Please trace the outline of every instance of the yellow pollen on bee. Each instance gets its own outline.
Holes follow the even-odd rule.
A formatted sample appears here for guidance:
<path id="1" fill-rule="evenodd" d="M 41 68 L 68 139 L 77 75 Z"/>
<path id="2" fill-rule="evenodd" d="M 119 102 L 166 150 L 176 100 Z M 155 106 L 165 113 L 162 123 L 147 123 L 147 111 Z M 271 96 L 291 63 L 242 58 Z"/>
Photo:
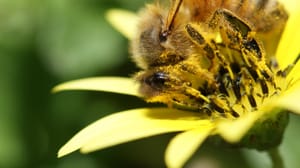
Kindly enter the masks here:
<path id="1" fill-rule="evenodd" d="M 278 95 L 289 86 L 285 80 L 288 69 L 281 70 L 273 58 L 277 43 L 288 17 L 287 13 L 280 3 L 270 6 L 274 2 L 258 3 L 252 0 L 253 8 L 247 8 L 246 2 L 235 7 L 237 1 L 232 0 L 227 3 L 204 1 L 200 0 L 190 1 L 176 0 L 171 2 L 169 11 L 154 5 L 148 7 L 144 12 L 137 38 L 132 44 L 133 57 L 143 70 L 135 75 L 135 79 L 141 84 L 140 92 L 147 102 L 156 102 L 163 103 L 173 108 L 180 108 L 205 114 L 209 117 L 219 116 L 227 118 L 236 118 L 246 113 L 256 111 L 267 101 Z M 275 22 L 274 16 L 279 17 Z"/>

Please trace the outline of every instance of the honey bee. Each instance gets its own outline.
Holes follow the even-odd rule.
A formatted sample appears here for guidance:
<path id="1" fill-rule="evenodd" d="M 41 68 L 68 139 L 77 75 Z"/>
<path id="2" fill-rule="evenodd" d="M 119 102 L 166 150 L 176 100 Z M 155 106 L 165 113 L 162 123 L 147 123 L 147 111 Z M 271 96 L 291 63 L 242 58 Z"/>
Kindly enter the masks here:
<path id="1" fill-rule="evenodd" d="M 252 108 L 256 108 L 257 102 L 253 96 L 254 92 L 253 86 L 258 84 L 262 87 L 259 94 L 268 96 L 270 85 L 275 85 L 273 81 L 273 68 L 277 68 L 271 62 L 279 39 L 286 22 L 288 15 L 281 4 L 274 0 L 172 0 L 168 9 L 158 4 L 147 6 L 141 13 L 140 21 L 136 38 L 132 42 L 131 46 L 133 59 L 142 70 L 135 75 L 135 79 L 140 83 L 140 92 L 148 102 L 159 102 L 164 103 L 171 107 L 175 105 L 181 105 L 196 110 L 211 113 L 215 111 L 221 114 L 228 113 L 236 118 L 239 114 L 231 105 L 246 98 Z M 234 95 L 235 99 L 228 99 Z"/>

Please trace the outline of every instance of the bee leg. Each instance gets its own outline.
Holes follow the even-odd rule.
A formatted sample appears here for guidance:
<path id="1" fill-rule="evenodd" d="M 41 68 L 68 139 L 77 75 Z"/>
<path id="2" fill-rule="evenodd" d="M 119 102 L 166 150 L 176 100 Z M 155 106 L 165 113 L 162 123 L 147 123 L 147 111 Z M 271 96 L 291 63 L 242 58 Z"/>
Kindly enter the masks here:
<path id="1" fill-rule="evenodd" d="M 247 23 L 237 16 L 230 11 L 225 9 L 218 9 L 213 15 L 208 25 L 213 29 L 215 29 L 219 31 L 222 39 L 222 43 L 224 43 L 228 48 L 235 49 L 242 52 L 242 54 L 247 52 L 252 54 L 246 55 L 245 58 L 243 58 L 245 62 L 249 67 L 251 64 L 248 58 L 249 56 L 253 57 L 257 57 L 259 59 L 263 59 L 264 55 L 264 50 L 262 46 L 258 41 L 258 40 L 254 38 L 255 34 L 252 30 L 254 30 Z"/>
<path id="2" fill-rule="evenodd" d="M 160 73 L 156 73 L 153 77 L 151 75 L 150 80 L 150 84 L 158 89 L 162 92 L 169 93 L 171 97 L 161 97 L 159 101 L 168 104 L 169 108 L 170 106 L 171 108 L 174 102 L 173 96 L 177 94 L 171 94 L 175 91 L 180 94 L 184 94 L 183 95 L 198 101 L 201 100 L 201 101 L 209 103 L 210 101 L 209 99 L 198 90 L 192 87 L 190 81 L 180 80 L 176 75 L 172 75 L 172 73 L 166 74 L 159 72 Z M 180 95 L 178 100 L 179 101 L 180 101 L 182 97 Z"/>
<path id="3" fill-rule="evenodd" d="M 214 74 L 206 69 L 199 67 L 199 65 L 195 65 L 191 63 L 184 62 L 179 64 L 178 63 L 179 68 L 182 72 L 186 72 L 195 76 L 201 79 L 201 81 L 206 80 L 209 85 L 212 89 L 216 89 L 218 87 L 216 81 Z"/>
<path id="4" fill-rule="evenodd" d="M 219 9 L 215 11 L 215 12 L 212 16 L 208 23 L 209 27 L 216 30 L 219 29 L 220 31 L 223 42 L 233 48 L 238 49 L 239 49 L 239 44 L 241 40 L 241 39 L 245 39 L 253 29 L 247 23 L 227 9 Z"/>
<path id="5" fill-rule="evenodd" d="M 186 96 L 187 94 L 187 96 L 202 100 L 207 103 L 211 103 L 210 102 L 209 98 L 204 95 L 198 90 L 194 88 L 190 87 L 184 87 L 184 91 L 183 91 Z"/>
<path id="6" fill-rule="evenodd" d="M 188 23 L 187 25 L 186 23 L 185 30 L 186 32 L 189 37 L 193 42 L 195 44 L 204 52 L 204 56 L 208 58 L 210 61 L 210 65 L 208 69 L 210 72 L 215 73 L 218 71 L 219 67 L 218 68 L 218 63 L 215 52 L 210 43 L 211 40 L 206 38 L 206 37 L 199 33 L 202 31 L 199 31 L 196 27 L 196 25 L 191 24 L 193 23 Z"/>
<path id="7" fill-rule="evenodd" d="M 218 51 L 220 50 L 215 50 L 215 53 L 217 57 L 222 64 L 223 68 L 224 66 L 227 71 L 231 80 L 234 80 L 235 76 L 232 69 L 230 65 L 230 62 L 223 56 L 225 55 L 223 55 Z"/>
<path id="8" fill-rule="evenodd" d="M 226 68 L 229 73 L 231 79 L 235 78 L 234 77 L 229 61 L 227 61 L 223 55 L 221 55 L 217 47 L 216 43 L 212 38 L 211 40 L 205 39 L 205 37 L 201 35 L 197 29 L 191 24 L 187 24 L 185 27 L 185 29 L 187 33 L 194 43 L 198 44 L 198 46 L 202 48 L 205 53 L 205 56 L 210 59 L 211 63 L 211 68 L 210 66 L 209 71 L 214 73 L 218 71 L 219 69 L 219 63 L 221 62 L 224 67 Z"/>
<path id="9" fill-rule="evenodd" d="M 241 55 L 246 65 L 257 73 L 260 80 L 264 80 L 266 79 L 272 81 L 273 75 L 271 70 L 266 63 L 264 49 L 262 45 L 259 40 L 255 38 L 255 33 L 249 24 L 228 10 L 224 9 L 218 9 L 214 14 L 209 23 L 209 26 L 214 29 L 219 29 L 220 34 L 222 38 L 223 42 L 228 48 L 235 49 L 241 52 Z"/>

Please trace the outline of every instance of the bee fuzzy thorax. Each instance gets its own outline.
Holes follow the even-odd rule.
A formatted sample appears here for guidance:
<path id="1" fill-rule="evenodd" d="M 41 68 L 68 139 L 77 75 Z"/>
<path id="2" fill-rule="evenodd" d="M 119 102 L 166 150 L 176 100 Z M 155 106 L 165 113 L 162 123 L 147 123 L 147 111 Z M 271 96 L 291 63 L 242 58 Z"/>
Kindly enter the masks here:
<path id="1" fill-rule="evenodd" d="M 243 1 L 235 0 L 214 0 L 210 1 L 194 0 L 174 0 L 171 5 L 169 10 L 159 5 L 148 5 L 141 13 L 141 18 L 137 34 L 131 44 L 133 59 L 142 70 L 135 75 L 136 80 L 140 83 L 140 92 L 148 102 L 159 102 L 164 103 L 171 107 L 181 107 L 214 116 L 236 117 L 255 110 L 261 105 L 288 87 L 283 81 L 286 75 L 286 70 L 279 69 L 273 54 L 287 19 L 287 14 L 281 5 L 276 0 L 247 0 Z M 272 45 L 267 45 L 271 38 Z"/>

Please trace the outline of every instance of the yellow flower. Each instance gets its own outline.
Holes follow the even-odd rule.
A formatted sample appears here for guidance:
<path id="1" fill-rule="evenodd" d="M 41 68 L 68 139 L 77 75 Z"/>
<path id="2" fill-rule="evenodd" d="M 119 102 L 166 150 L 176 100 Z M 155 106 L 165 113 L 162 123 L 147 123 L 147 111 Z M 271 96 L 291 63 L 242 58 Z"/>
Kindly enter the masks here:
<path id="1" fill-rule="evenodd" d="M 198 148 L 205 139 L 210 136 L 219 135 L 227 142 L 233 144 L 242 144 L 242 146 L 251 147 L 261 150 L 275 147 L 280 144 L 283 132 L 287 122 L 287 115 L 284 111 L 289 111 L 300 115 L 300 82 L 298 82 L 300 78 L 300 63 L 297 63 L 292 70 L 284 80 L 279 83 L 283 86 L 279 95 L 269 97 L 260 104 L 255 111 L 242 115 L 236 119 L 229 119 L 225 118 L 217 120 L 205 118 L 200 114 L 187 111 L 165 108 L 147 108 L 133 109 L 112 114 L 98 120 L 85 128 L 78 133 L 63 146 L 58 152 L 58 156 L 61 157 L 79 149 L 81 152 L 86 153 L 134 140 L 160 134 L 172 132 L 179 132 L 170 142 L 166 150 L 165 156 L 165 160 L 168 167 L 182 167 L 185 163 Z M 279 44 L 276 55 L 280 68 L 283 69 L 292 64 L 298 56 L 300 52 L 300 35 L 297 30 L 300 26 L 300 2 L 297 0 L 292 0 L 286 1 L 282 0 L 288 10 L 290 15 L 285 29 Z M 111 92 L 141 97 L 138 92 L 138 85 L 132 78 L 110 77 L 94 77 L 96 78 L 81 79 L 64 83 L 55 87 L 54 92 L 66 90 L 89 90 Z M 113 10 L 108 13 L 108 17 L 117 28 L 128 38 L 132 38 L 137 18 L 134 14 L 120 10 Z M 257 135 L 258 138 L 262 133 L 262 142 L 252 142 L 250 135 Z M 267 134 L 270 129 L 275 132 Z M 275 138 L 264 141 L 264 138 Z"/>

